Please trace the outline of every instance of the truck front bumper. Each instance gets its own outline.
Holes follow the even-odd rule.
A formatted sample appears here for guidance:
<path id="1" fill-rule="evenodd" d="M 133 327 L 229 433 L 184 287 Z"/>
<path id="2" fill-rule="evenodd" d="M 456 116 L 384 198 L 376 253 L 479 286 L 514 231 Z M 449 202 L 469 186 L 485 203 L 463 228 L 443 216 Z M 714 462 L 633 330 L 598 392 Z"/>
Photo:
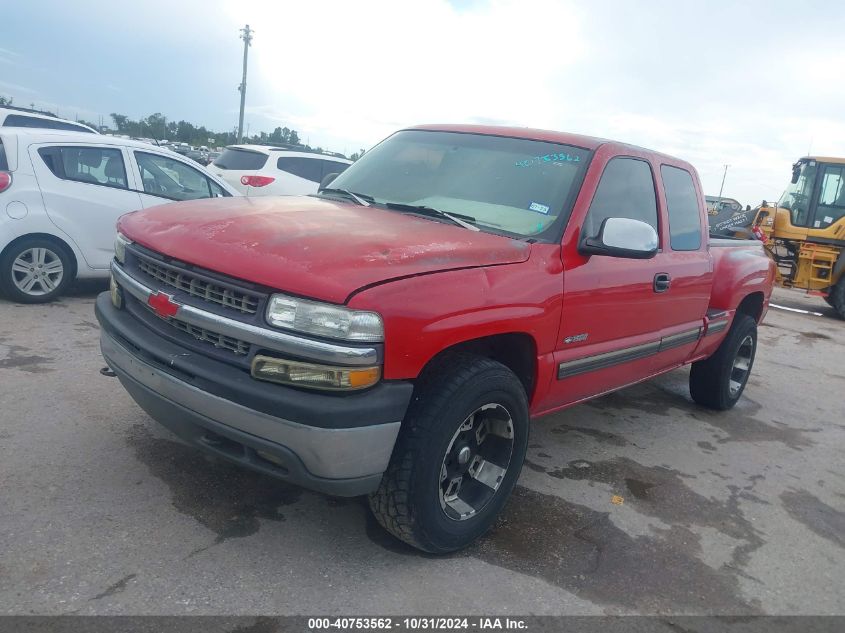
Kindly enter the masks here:
<path id="1" fill-rule="evenodd" d="M 307 488 L 339 496 L 358 496 L 375 490 L 388 463 L 414 386 L 407 382 L 384 382 L 365 392 L 342 395 L 308 392 L 254 380 L 240 369 L 190 351 L 161 338 L 124 311 L 114 307 L 107 292 L 97 297 L 96 314 L 101 324 L 101 349 L 105 360 L 134 400 L 154 419 L 192 445 L 242 465 Z"/>

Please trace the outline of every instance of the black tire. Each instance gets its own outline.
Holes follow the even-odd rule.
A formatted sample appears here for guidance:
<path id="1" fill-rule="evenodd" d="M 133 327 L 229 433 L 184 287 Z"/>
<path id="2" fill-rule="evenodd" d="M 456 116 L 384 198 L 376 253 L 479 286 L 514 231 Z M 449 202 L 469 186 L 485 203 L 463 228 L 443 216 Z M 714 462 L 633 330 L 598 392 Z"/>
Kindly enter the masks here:
<path id="1" fill-rule="evenodd" d="M 522 384 L 510 369 L 493 360 L 467 353 L 453 353 L 435 361 L 420 378 L 390 461 L 379 488 L 369 498 L 370 507 L 376 519 L 389 532 L 406 543 L 429 553 L 443 554 L 466 547 L 489 530 L 509 497 L 520 473 L 527 449 L 529 422 L 527 397 Z M 510 459 L 500 461 L 499 469 L 505 472 L 493 481 L 498 487 L 493 492 L 467 471 L 461 491 L 479 491 L 490 496 L 486 502 L 477 501 L 478 509 L 458 519 L 443 491 L 450 481 L 442 478 L 450 461 L 458 469 L 462 468 L 450 456 L 457 448 L 456 441 L 476 437 L 478 431 L 462 431 L 472 414 L 475 426 L 503 425 L 497 429 L 512 431 L 512 438 L 499 437 L 496 433 L 483 434 L 470 457 L 470 472 L 478 454 L 491 447 L 511 443 Z M 485 419 L 485 415 L 495 416 L 497 420 Z"/>
<path id="2" fill-rule="evenodd" d="M 833 307 L 841 318 L 845 319 L 845 273 L 843 273 L 838 282 L 830 291 L 827 297 L 825 298 L 829 304 Z"/>
<path id="3" fill-rule="evenodd" d="M 61 295 L 72 281 L 75 275 L 75 259 L 65 246 L 55 241 L 38 237 L 21 239 L 5 250 L 0 261 L 0 290 L 8 299 L 20 303 L 43 303 L 51 301 Z M 25 287 L 28 274 L 36 276 L 33 284 L 28 292 Z M 21 261 L 30 264 L 31 272 L 20 270 Z"/>
<path id="4" fill-rule="evenodd" d="M 714 354 L 707 359 L 693 363 L 690 375 L 690 390 L 693 400 L 700 405 L 717 410 L 726 410 L 732 408 L 741 397 L 750 375 L 756 353 L 757 341 L 757 324 L 753 318 L 745 314 L 737 314 L 727 335 Z"/>

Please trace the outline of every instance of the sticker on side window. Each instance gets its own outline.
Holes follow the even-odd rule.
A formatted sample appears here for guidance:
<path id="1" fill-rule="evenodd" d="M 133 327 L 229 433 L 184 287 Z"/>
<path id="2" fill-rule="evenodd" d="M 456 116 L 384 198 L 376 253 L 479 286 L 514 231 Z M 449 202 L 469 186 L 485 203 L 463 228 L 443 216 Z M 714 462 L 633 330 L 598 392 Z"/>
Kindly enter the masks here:
<path id="1" fill-rule="evenodd" d="M 547 205 L 532 201 L 528 206 L 528 210 L 532 211 L 546 215 L 549 213 L 550 207 Z"/>

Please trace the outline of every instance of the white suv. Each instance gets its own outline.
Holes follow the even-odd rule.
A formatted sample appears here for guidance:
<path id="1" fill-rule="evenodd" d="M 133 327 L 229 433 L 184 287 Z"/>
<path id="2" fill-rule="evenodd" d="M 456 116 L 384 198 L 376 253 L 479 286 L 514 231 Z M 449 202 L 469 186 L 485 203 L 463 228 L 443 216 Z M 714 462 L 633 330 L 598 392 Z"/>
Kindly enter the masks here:
<path id="1" fill-rule="evenodd" d="M 124 213 L 169 202 L 215 197 L 240 195 L 226 183 L 213 176 L 192 161 L 173 152 L 138 141 L 87 133 L 0 127 L 0 291 L 12 300 L 27 303 L 46 302 L 59 295 L 74 278 L 107 278 L 114 248 L 116 219 Z"/>
<path id="2" fill-rule="evenodd" d="M 316 193 L 320 183 L 325 176 L 332 173 L 338 174 L 345 170 L 353 161 L 327 154 L 291 150 L 286 148 L 257 145 L 234 145 L 228 147 L 207 167 L 213 174 L 225 180 L 231 185 L 247 196 L 304 195 Z"/>

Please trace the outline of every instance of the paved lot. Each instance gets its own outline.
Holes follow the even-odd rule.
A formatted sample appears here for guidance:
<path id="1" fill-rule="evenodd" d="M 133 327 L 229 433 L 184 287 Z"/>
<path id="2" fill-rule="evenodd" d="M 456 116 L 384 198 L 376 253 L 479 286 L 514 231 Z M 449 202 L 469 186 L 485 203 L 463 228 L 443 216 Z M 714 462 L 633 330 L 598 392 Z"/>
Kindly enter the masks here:
<path id="1" fill-rule="evenodd" d="M 102 375 L 93 302 L 99 286 L 88 285 L 62 301 L 44 306 L 0 305 L 0 613 L 167 614 L 415 613 L 544 614 L 577 613 L 845 613 L 841 598 L 845 589 L 845 327 L 822 301 L 779 290 L 775 301 L 826 313 L 822 317 L 772 310 L 763 327 L 755 372 L 737 409 L 721 415 L 704 411 L 690 402 L 684 370 L 536 422 L 527 464 L 512 502 L 494 532 L 469 551 L 443 558 L 424 557 L 384 534 L 369 518 L 361 501 L 335 499 L 297 489 L 205 457 L 182 445 L 146 417 L 114 379 Z M 610 503 L 613 494 L 625 498 L 621 506 Z"/>

